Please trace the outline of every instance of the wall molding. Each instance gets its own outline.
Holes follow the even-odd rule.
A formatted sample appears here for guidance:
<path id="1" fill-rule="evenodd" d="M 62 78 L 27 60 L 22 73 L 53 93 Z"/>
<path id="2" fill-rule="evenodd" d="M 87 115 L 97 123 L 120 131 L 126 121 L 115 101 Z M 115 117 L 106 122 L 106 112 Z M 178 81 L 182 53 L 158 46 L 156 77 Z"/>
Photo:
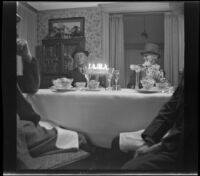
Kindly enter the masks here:
<path id="1" fill-rule="evenodd" d="M 47 13 L 48 12 L 53 12 L 56 11 L 54 12 L 59 11 L 63 11 L 74 10 L 78 11 L 77 10 L 85 9 L 88 10 L 97 8 L 97 9 L 100 7 L 94 6 L 92 7 L 86 7 L 72 8 L 64 8 L 52 9 L 44 10 L 40 10 L 37 12 L 43 13 L 43 12 Z"/>
<path id="2" fill-rule="evenodd" d="M 110 13 L 114 13 L 135 12 L 155 12 L 160 11 L 164 12 L 171 11 L 169 2 L 131 2 L 133 3 L 127 2 L 123 2 L 125 3 L 121 3 L 103 4 L 99 4 L 99 6 L 102 10 L 102 11 Z"/>
<path id="3" fill-rule="evenodd" d="M 26 2 L 19 2 L 20 4 L 26 7 L 33 12 L 38 13 L 38 10 L 33 7 Z"/>

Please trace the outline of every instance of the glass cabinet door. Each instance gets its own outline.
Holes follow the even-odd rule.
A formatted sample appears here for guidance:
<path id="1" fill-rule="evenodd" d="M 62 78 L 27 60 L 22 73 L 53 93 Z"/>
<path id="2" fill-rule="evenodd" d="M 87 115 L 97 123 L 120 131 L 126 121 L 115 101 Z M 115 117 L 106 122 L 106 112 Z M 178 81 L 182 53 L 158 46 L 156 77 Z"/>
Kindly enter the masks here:
<path id="1" fill-rule="evenodd" d="M 60 71 L 59 50 L 59 44 L 45 44 L 44 47 L 44 54 L 42 67 L 43 73 L 50 74 L 58 74 Z"/>
<path id="2" fill-rule="evenodd" d="M 62 60 L 61 63 L 61 70 L 63 74 L 67 73 L 71 70 L 73 69 L 73 61 L 72 54 L 75 50 L 77 48 L 77 44 L 63 44 Z"/>
<path id="3" fill-rule="evenodd" d="M 61 50 L 61 70 L 62 74 L 66 74 L 67 73 L 71 70 L 73 66 L 71 62 L 74 62 L 72 57 L 72 53 L 78 48 L 83 48 L 84 50 L 85 46 L 85 38 L 81 37 L 82 38 L 74 38 L 76 39 L 67 40 L 63 41 L 61 45 L 62 45 Z"/>

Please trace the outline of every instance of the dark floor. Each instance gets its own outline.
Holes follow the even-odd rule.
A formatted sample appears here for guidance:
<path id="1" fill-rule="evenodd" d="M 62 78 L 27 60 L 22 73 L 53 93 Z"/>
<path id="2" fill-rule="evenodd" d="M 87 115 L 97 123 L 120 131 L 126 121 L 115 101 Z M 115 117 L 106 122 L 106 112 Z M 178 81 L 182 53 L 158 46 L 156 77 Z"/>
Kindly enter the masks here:
<path id="1" fill-rule="evenodd" d="M 93 154 L 89 157 L 80 161 L 78 161 L 69 165 L 59 168 L 59 170 L 88 170 L 92 171 L 99 170 L 120 170 L 120 169 L 123 165 L 125 163 L 132 158 L 132 156 L 131 154 L 117 153 L 110 150 L 105 150 L 107 151 L 102 151 L 95 154 Z"/>

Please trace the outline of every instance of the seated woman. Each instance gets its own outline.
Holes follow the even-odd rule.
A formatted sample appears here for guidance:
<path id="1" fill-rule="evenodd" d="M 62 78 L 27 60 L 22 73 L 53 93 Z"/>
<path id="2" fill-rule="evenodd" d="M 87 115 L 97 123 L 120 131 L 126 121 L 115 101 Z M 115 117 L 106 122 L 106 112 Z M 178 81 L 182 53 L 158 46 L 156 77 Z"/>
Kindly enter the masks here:
<path id="1" fill-rule="evenodd" d="M 73 79 L 72 86 L 75 87 L 75 83 L 78 82 L 87 82 L 87 80 L 85 76 L 85 69 L 87 62 L 87 58 L 89 54 L 89 52 L 82 49 L 78 49 L 73 52 L 75 53 L 72 53 L 72 57 L 74 58 L 74 69 L 67 74 L 66 76 L 67 78 L 71 78 Z"/>
<path id="2" fill-rule="evenodd" d="M 147 43 L 145 46 L 145 48 L 143 52 L 141 52 L 142 57 L 143 55 L 144 62 L 141 66 L 141 67 L 145 67 L 145 65 L 148 67 L 153 66 L 155 65 L 156 67 L 159 57 L 160 59 L 160 55 L 158 51 L 159 50 L 158 45 L 157 45 L 153 43 Z M 135 86 L 136 74 L 134 70 L 130 77 L 129 82 L 127 86 L 127 88 L 135 88 Z M 142 70 L 141 72 L 140 70 L 140 80 L 146 76 L 146 70 Z M 142 88 L 142 86 L 140 82 L 139 84 L 139 88 Z"/>
<path id="3" fill-rule="evenodd" d="M 40 158 L 45 155 L 46 156 L 53 155 L 51 154 L 66 153 L 65 158 L 68 153 L 68 164 L 72 158 L 74 161 L 74 156 L 77 156 L 76 160 L 81 158 L 76 154 L 80 153 L 80 157 L 85 156 L 95 151 L 92 145 L 90 147 L 89 141 L 82 133 L 71 131 L 72 133 L 73 140 L 69 138 L 71 133 L 65 129 L 52 122 L 44 121 L 42 117 L 36 112 L 31 104 L 27 100 L 22 93 L 35 94 L 38 90 L 40 86 L 40 72 L 37 58 L 32 57 L 27 41 L 18 37 L 17 40 L 16 47 L 17 49 L 16 57 L 17 61 L 17 84 L 16 91 L 17 107 L 16 111 L 17 115 L 16 119 L 17 125 L 17 143 L 16 147 L 17 157 L 16 166 L 17 164 L 17 169 L 48 169 L 52 167 L 56 167 L 58 163 L 62 165 L 64 161 L 62 157 L 58 157 L 58 155 L 54 155 L 54 160 L 50 160 L 48 156 L 46 159 L 38 160 L 35 158 Z M 22 19 L 17 13 L 17 26 Z M 76 141 L 75 146 L 72 141 L 75 140 Z M 66 134 L 63 139 L 62 134 Z M 71 151 L 71 155 L 69 154 Z"/>

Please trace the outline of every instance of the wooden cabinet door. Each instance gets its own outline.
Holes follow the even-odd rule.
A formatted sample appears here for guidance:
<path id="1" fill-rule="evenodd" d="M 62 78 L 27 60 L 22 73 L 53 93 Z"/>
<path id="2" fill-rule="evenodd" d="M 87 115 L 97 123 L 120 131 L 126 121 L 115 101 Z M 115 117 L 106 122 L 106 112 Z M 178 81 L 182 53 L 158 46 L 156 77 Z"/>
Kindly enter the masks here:
<path id="1" fill-rule="evenodd" d="M 60 44 L 57 42 L 53 43 L 55 42 L 46 42 L 43 46 L 43 55 L 42 68 L 42 72 L 45 74 L 59 74 L 60 72 Z"/>
<path id="2" fill-rule="evenodd" d="M 61 71 L 64 75 L 65 74 L 69 71 L 69 63 L 70 65 L 69 60 L 70 57 L 73 59 L 71 55 L 76 49 L 77 48 L 77 44 L 67 44 L 63 43 L 62 47 L 62 51 L 61 54 L 62 52 L 61 67 Z"/>
<path id="3" fill-rule="evenodd" d="M 53 87 L 53 80 L 58 79 L 56 78 L 60 78 L 60 76 L 58 75 L 42 75 L 41 80 L 40 88 L 42 89 L 46 89 L 51 87 L 52 85 Z"/>

